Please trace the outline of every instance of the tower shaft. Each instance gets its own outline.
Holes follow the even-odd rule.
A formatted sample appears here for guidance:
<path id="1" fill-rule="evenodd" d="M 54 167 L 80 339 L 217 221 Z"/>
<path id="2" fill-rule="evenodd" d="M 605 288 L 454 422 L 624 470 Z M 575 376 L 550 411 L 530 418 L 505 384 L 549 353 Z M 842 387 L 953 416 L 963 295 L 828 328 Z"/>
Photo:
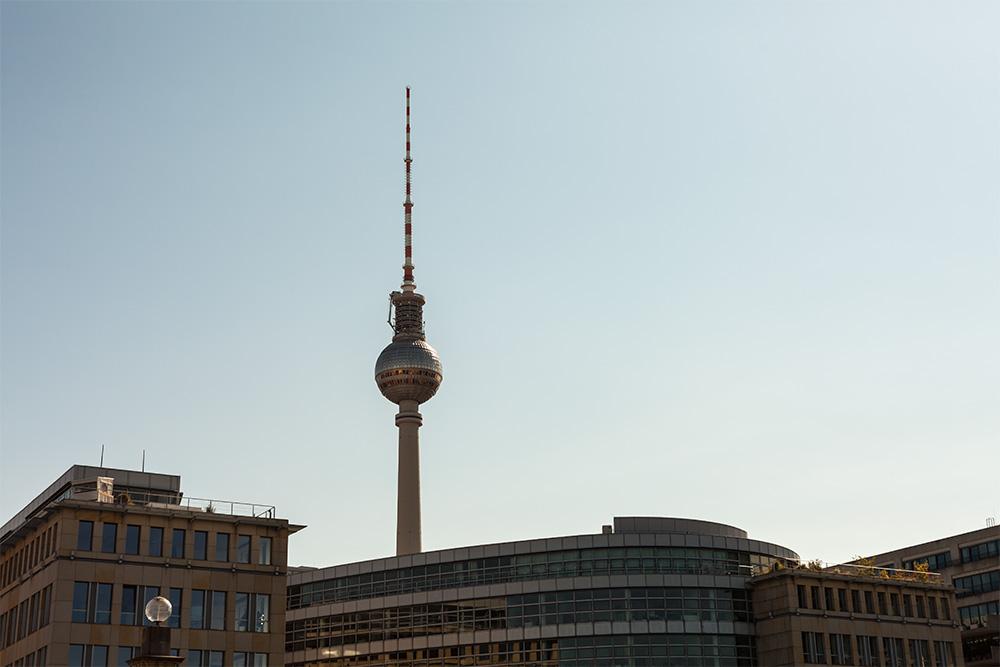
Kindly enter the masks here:
<path id="1" fill-rule="evenodd" d="M 396 556 L 421 553 L 421 515 L 419 453 L 419 431 L 422 421 L 422 417 L 418 410 L 419 404 L 415 401 L 400 401 L 399 412 L 396 416 L 396 424 L 399 430 L 398 461 Z"/>

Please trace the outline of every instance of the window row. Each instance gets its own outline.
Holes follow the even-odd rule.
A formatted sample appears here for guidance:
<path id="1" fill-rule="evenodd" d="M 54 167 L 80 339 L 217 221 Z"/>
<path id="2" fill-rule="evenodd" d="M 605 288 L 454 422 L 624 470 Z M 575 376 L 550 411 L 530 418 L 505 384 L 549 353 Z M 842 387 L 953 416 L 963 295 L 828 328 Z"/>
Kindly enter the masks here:
<path id="1" fill-rule="evenodd" d="M 691 620 L 752 622 L 747 593 L 743 589 L 650 588 L 566 591 L 395 607 L 290 621 L 286 623 L 286 650 L 329 649 L 352 644 L 452 633 L 589 622 Z"/>
<path id="2" fill-rule="evenodd" d="M 949 641 L 934 641 L 933 646 L 935 662 L 931 662 L 931 643 L 927 640 L 911 639 L 907 642 L 909 661 L 905 652 L 903 638 L 883 637 L 880 644 L 878 637 L 857 635 L 852 646 L 851 635 L 843 634 L 825 634 L 814 632 L 801 632 L 801 638 L 804 663 L 811 664 L 858 665 L 865 667 L 905 667 L 909 664 L 913 667 L 952 667 L 956 666 L 954 646 Z M 856 663 L 852 647 L 856 648 Z"/>
<path id="3" fill-rule="evenodd" d="M 113 653 L 107 645 L 93 645 L 71 644 L 69 648 L 68 667 L 128 667 L 128 661 L 140 654 L 140 648 L 133 646 L 118 646 L 114 652 L 114 663 L 109 666 L 109 659 Z M 227 652 L 219 651 L 187 649 L 184 664 L 190 667 L 268 667 L 268 653 L 237 652 L 228 652 L 229 662 L 226 661 Z M 36 663 L 32 666 L 27 664 L 23 667 L 45 667 L 44 663 Z M 171 649 L 171 655 L 179 656 L 181 651 L 177 649 Z"/>
<path id="4" fill-rule="evenodd" d="M 797 588 L 798 607 L 804 609 L 898 616 L 935 620 L 939 619 L 950 620 L 951 614 L 948 597 L 929 594 L 905 593 L 821 586 L 808 586 L 799 584 Z"/>
<path id="5" fill-rule="evenodd" d="M 52 592 L 52 586 L 50 585 L 36 592 L 5 613 L 0 614 L 0 649 L 5 648 L 26 637 L 49 624 L 51 620 Z"/>
<path id="6" fill-rule="evenodd" d="M 531 627 L 561 623 L 650 621 L 737 621 L 752 622 L 752 617 L 747 592 L 741 589 L 655 588 L 627 589 L 603 589 L 568 591 L 555 593 L 512 596 L 508 601 L 508 627 Z M 551 598 L 566 598 L 560 601 L 548 600 Z"/>
<path id="7" fill-rule="evenodd" d="M 233 607 L 227 611 L 228 592 L 192 589 L 187 627 L 194 629 L 227 630 L 227 617 L 232 619 L 228 629 L 252 632 L 269 632 L 270 595 L 235 592 Z M 75 623 L 112 624 L 112 608 L 113 584 L 77 581 L 74 585 L 71 620 Z M 118 621 L 118 625 L 150 625 L 144 614 L 145 605 L 155 597 L 161 594 L 159 586 L 122 585 Z M 166 594 L 172 605 L 172 612 L 166 623 L 168 627 L 177 628 L 182 627 L 183 589 L 171 587 Z"/>
<path id="8" fill-rule="evenodd" d="M 23 574 L 28 572 L 50 555 L 55 552 L 58 532 L 58 522 L 41 531 L 37 531 L 34 538 L 25 542 L 19 549 L 12 551 L 0 564 L 0 587 L 5 587 L 13 582 Z"/>
<path id="9" fill-rule="evenodd" d="M 1000 590 L 1000 570 L 999 570 L 961 577 L 957 577 L 952 580 L 956 590 L 956 597 L 965 597 L 971 595 Z"/>
<path id="10" fill-rule="evenodd" d="M 306 667 L 312 665 L 327 667 L 397 666 L 402 667 L 440 667 L 456 665 L 530 665 L 534 667 L 606 667 L 610 665 L 627 665 L 631 667 L 661 667 L 666 664 L 690 667 L 751 667 L 754 663 L 753 639 L 749 636 L 709 635 L 654 634 L 605 636 L 499 642 L 361 655 L 324 657 L 319 662 L 295 663 L 291 667 Z"/>
<path id="11" fill-rule="evenodd" d="M 8 663 L 7 667 L 48 667 L 47 662 L 47 645 L 11 663 Z"/>
<path id="12" fill-rule="evenodd" d="M 1000 556 L 1000 539 L 960 548 L 961 562 L 964 563 L 988 559 L 994 559 Z"/>
<path id="13" fill-rule="evenodd" d="M 758 567 L 769 567 L 779 559 L 764 555 L 745 552 L 710 549 L 663 547 L 634 547 L 630 548 L 601 548 L 559 551 L 470 560 L 410 567 L 336 578 L 289 587 L 289 608 L 300 608 L 308 605 L 421 591 L 557 577 L 644 574 L 678 574 L 749 575 Z"/>
<path id="14" fill-rule="evenodd" d="M 988 615 L 1000 615 L 1000 602 L 996 601 L 989 601 L 984 603 L 959 608 L 959 614 L 962 624 L 967 627 L 974 625 L 986 625 Z"/>
<path id="15" fill-rule="evenodd" d="M 210 546 L 210 535 L 208 531 L 193 531 L 191 543 L 188 542 L 186 529 L 172 528 L 170 532 L 169 557 L 179 559 L 190 558 L 194 560 L 208 560 L 211 553 L 215 562 L 251 563 L 253 536 L 242 534 L 235 535 L 235 553 L 231 550 L 232 534 L 224 532 L 215 532 Z M 157 526 L 148 526 L 146 540 L 143 544 L 143 526 L 126 523 L 123 538 L 119 540 L 119 524 L 105 521 L 101 526 L 99 545 L 101 553 L 118 553 L 126 555 L 139 555 L 141 546 L 145 544 L 145 555 L 159 557 L 164 556 L 166 528 Z M 76 550 L 81 551 L 94 551 L 95 525 L 93 521 L 79 520 Z M 257 536 L 256 564 L 272 565 L 272 537 Z"/>
<path id="16" fill-rule="evenodd" d="M 947 551 L 940 553 L 902 561 L 902 569 L 907 570 L 914 570 L 916 565 L 921 564 L 926 564 L 930 572 L 939 572 L 951 565 L 951 553 Z"/>

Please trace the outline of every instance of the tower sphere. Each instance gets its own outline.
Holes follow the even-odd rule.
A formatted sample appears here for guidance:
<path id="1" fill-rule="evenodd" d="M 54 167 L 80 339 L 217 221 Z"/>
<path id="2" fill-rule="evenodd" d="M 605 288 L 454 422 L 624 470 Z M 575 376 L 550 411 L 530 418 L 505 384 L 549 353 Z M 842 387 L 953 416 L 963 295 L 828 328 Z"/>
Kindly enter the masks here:
<path id="1" fill-rule="evenodd" d="M 442 366 L 437 351 L 426 341 L 419 339 L 393 341 L 380 353 L 375 366 L 375 380 L 382 394 L 389 400 L 397 404 L 406 400 L 424 403 L 434 396 L 442 380 Z"/>

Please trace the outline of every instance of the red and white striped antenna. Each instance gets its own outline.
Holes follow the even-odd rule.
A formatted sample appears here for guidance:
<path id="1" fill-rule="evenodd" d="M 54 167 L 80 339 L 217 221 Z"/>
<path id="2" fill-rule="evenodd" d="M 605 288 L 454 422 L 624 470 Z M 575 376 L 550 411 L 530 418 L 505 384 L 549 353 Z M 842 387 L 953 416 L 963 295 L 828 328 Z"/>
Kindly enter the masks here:
<path id="1" fill-rule="evenodd" d="M 411 200 L 411 172 L 410 113 L 410 89 L 407 85 L 406 90 L 405 117 L 405 198 L 403 206 L 404 210 L 404 262 L 403 266 L 404 272 L 403 282 L 401 287 L 403 291 L 411 292 L 416 290 L 413 275 L 412 250 L 412 210 L 413 204 Z"/>

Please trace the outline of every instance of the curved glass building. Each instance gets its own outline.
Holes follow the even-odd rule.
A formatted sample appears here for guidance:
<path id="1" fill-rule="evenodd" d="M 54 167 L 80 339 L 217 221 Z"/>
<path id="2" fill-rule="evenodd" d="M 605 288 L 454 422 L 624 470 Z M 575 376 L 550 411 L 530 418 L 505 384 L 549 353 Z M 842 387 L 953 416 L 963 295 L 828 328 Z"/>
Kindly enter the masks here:
<path id="1" fill-rule="evenodd" d="M 747 583 L 751 575 L 780 561 L 798 561 L 797 554 L 781 546 L 748 538 L 744 530 L 722 524 L 676 518 L 624 517 L 595 534 L 511 542 L 420 553 L 294 573 L 289 576 L 285 664 L 291 666 L 404 665 L 417 667 L 452 665 L 589 665 L 749 667 L 756 664 L 753 619 Z"/>

